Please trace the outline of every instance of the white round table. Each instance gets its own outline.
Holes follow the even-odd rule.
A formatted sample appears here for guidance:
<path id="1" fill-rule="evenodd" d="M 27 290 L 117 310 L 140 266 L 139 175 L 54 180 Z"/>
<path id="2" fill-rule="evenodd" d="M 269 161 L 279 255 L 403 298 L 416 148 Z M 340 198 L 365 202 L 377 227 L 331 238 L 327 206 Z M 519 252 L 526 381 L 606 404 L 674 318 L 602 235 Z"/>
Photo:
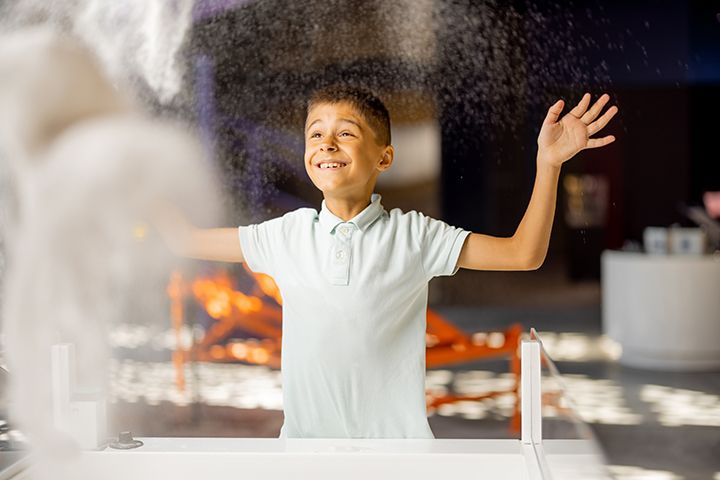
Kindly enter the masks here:
<path id="1" fill-rule="evenodd" d="M 606 251 L 601 255 L 602 317 L 604 333 L 622 346 L 621 364 L 634 367 L 673 371 L 704 370 L 720 370 L 720 255 L 654 255 L 632 252 Z"/>

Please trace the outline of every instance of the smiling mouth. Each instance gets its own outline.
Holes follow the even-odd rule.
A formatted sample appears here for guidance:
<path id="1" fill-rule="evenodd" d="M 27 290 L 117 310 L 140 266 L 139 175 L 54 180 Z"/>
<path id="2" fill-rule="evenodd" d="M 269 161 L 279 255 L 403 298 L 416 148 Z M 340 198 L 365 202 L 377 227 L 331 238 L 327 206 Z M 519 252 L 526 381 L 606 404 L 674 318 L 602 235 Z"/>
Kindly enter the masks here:
<path id="1" fill-rule="evenodd" d="M 345 163 L 337 162 L 322 162 L 317 165 L 318 168 L 323 169 L 331 169 L 329 170 L 339 169 L 345 167 L 346 165 Z"/>

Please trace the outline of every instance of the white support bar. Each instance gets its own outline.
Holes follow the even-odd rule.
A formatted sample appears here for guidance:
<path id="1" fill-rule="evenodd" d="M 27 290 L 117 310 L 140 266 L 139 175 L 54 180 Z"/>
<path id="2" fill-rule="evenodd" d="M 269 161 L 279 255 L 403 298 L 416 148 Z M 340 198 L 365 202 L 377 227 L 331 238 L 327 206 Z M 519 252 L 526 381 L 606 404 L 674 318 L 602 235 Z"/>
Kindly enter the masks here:
<path id="1" fill-rule="evenodd" d="M 521 438 L 523 444 L 540 444 L 542 440 L 541 382 L 541 368 L 540 343 L 534 340 L 523 340 L 521 346 Z"/>
<path id="2" fill-rule="evenodd" d="M 73 393 L 75 389 L 75 372 L 74 345 L 67 343 L 52 345 L 51 350 L 52 393 L 53 415 L 53 422 L 56 429 L 63 431 L 69 431 L 71 428 L 71 420 L 70 406 Z"/>
<path id="3" fill-rule="evenodd" d="M 94 449 L 101 448 L 107 443 L 107 427 L 105 399 L 100 389 L 79 389 L 76 378 L 75 349 L 73 344 L 66 343 L 53 345 L 51 351 L 53 422 L 56 429 L 66 434 L 75 441 L 81 449 Z"/>

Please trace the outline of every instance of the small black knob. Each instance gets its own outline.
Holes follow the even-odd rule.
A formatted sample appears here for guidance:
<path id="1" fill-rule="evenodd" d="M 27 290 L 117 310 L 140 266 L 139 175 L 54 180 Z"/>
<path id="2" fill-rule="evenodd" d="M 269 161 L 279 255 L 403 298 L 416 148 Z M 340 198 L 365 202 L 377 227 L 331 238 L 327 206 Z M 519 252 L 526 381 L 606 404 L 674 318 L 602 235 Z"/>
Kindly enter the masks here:
<path id="1" fill-rule="evenodd" d="M 117 440 L 112 440 L 109 444 L 110 447 L 116 449 L 130 449 L 137 448 L 143 445 L 143 441 L 133 439 L 132 433 L 129 431 L 125 431 L 119 433 Z"/>

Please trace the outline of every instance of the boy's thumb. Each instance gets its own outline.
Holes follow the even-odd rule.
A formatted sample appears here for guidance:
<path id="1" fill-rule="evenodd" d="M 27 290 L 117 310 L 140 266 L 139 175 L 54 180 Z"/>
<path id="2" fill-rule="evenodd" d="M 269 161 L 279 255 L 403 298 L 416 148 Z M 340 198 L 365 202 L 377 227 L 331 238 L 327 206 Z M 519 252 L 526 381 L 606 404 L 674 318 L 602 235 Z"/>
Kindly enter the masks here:
<path id="1" fill-rule="evenodd" d="M 560 99 L 554 104 L 550 107 L 546 116 L 545 121 L 552 123 L 556 122 L 562 109 L 563 109 L 564 103 L 562 99 Z"/>

